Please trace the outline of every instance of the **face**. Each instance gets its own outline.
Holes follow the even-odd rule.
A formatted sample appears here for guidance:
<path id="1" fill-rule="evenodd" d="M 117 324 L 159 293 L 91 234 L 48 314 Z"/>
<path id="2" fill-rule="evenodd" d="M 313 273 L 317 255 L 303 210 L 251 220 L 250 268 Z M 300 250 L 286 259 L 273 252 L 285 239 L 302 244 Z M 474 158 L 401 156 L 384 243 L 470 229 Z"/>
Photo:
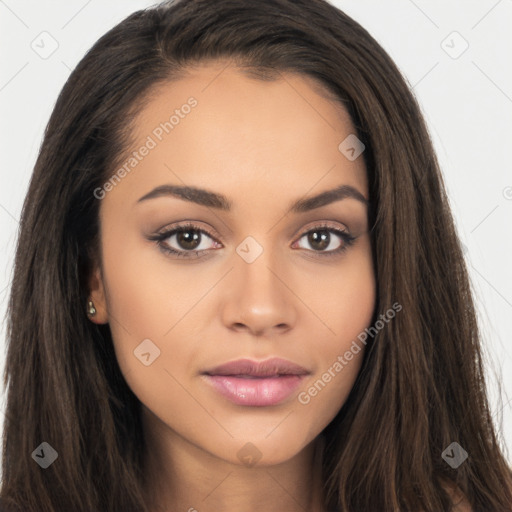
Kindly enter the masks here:
<path id="1" fill-rule="evenodd" d="M 143 414 L 153 429 L 235 465 L 258 459 L 259 464 L 276 464 L 294 457 L 318 436 L 344 404 L 360 368 L 365 346 L 354 349 L 354 340 L 371 322 L 375 301 L 375 284 L 367 216 L 368 187 L 364 159 L 340 143 L 356 132 L 347 113 L 308 77 L 286 73 L 274 81 L 260 81 L 220 62 L 192 68 L 187 77 L 158 88 L 135 122 L 135 143 L 126 157 L 126 166 L 95 195 L 101 200 L 100 213 L 102 268 L 91 277 L 91 297 L 98 311 L 92 322 L 109 323 L 119 365 L 128 384 L 143 405 Z M 323 194 L 338 189 L 340 194 Z"/>

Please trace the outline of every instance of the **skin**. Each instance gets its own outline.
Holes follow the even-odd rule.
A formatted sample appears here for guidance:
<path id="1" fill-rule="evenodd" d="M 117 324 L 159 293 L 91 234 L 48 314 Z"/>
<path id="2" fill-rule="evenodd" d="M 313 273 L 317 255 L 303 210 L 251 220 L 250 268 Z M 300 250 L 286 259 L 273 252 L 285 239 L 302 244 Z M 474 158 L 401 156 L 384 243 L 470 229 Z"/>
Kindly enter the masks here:
<path id="1" fill-rule="evenodd" d="M 371 322 L 376 292 L 366 205 L 350 197 L 304 213 L 285 213 L 292 202 L 344 185 L 352 185 L 368 200 L 368 184 L 363 156 L 351 162 L 337 149 L 340 142 L 355 131 L 348 113 L 309 77 L 288 73 L 274 81 L 255 80 L 222 61 L 195 66 L 185 78 L 159 87 L 134 123 L 134 150 L 140 147 L 155 128 L 193 95 L 199 104 L 125 177 L 100 201 L 101 263 L 90 278 L 90 297 L 98 311 L 91 321 L 110 324 L 117 359 L 127 383 L 142 403 L 147 452 L 148 493 L 154 510 L 243 511 L 321 511 L 319 458 L 314 459 L 321 433 L 342 407 L 359 372 L 365 347 L 305 406 L 296 398 L 323 375 Z M 241 358 L 263 360 L 276 356 L 304 366 L 310 373 L 295 393 L 276 406 L 256 407 L 235 405 L 208 386 L 200 375 L 205 369 Z M 202 235 L 201 245 L 208 257 L 187 259 L 165 254 L 148 236 L 188 219 L 214 236 Z M 233 205 L 230 213 L 165 195 L 138 203 L 138 199 L 162 184 L 197 186 L 225 195 Z M 321 254 L 345 244 L 333 231 L 328 249 L 315 250 L 306 234 L 323 221 L 358 238 L 347 250 L 332 258 Z M 253 263 L 246 262 L 235 250 L 248 235 L 254 238 L 264 251 Z M 151 339 L 161 354 L 147 367 L 133 353 L 143 339 Z M 261 458 L 256 465 L 248 466 L 236 455 L 247 442 L 255 446 Z M 174 236 L 166 241 L 175 249 L 185 251 Z"/>

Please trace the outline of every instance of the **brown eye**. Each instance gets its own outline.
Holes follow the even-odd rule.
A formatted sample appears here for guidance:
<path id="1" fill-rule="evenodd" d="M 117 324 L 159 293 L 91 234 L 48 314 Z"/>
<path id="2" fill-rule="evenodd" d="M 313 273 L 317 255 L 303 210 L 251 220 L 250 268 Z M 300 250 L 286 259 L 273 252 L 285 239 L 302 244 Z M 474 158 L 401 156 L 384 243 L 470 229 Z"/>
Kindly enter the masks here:
<path id="1" fill-rule="evenodd" d="M 205 251 L 214 248 L 215 242 L 209 234 L 203 230 L 195 227 L 180 227 L 168 231 L 162 234 L 160 238 L 161 245 L 168 248 L 172 252 L 180 253 Z M 212 240 L 214 243 L 208 243 L 208 239 Z"/>
<path id="2" fill-rule="evenodd" d="M 150 240 L 154 240 L 162 251 L 177 257 L 189 258 L 193 257 L 196 258 L 206 254 L 211 249 L 223 246 L 211 235 L 207 231 L 192 224 L 185 224 L 156 234 L 149 237 Z M 207 242 L 210 238 L 210 243 Z"/>
<path id="3" fill-rule="evenodd" d="M 313 249 L 322 251 L 328 248 L 329 244 L 330 246 L 331 237 L 330 233 L 326 230 L 316 230 L 310 232 L 307 234 L 308 242 Z"/>
<path id="4" fill-rule="evenodd" d="M 201 241 L 202 235 L 199 230 L 189 229 L 177 231 L 176 236 L 176 241 L 181 249 L 190 250 L 196 250 Z"/>
<path id="5" fill-rule="evenodd" d="M 325 253 L 326 255 L 337 254 L 343 251 L 354 242 L 355 238 L 345 231 L 335 228 L 321 226 L 310 230 L 301 236 L 299 240 L 299 247 L 322 254 Z M 301 239 L 306 239 L 306 243 L 307 247 L 300 245 Z"/>

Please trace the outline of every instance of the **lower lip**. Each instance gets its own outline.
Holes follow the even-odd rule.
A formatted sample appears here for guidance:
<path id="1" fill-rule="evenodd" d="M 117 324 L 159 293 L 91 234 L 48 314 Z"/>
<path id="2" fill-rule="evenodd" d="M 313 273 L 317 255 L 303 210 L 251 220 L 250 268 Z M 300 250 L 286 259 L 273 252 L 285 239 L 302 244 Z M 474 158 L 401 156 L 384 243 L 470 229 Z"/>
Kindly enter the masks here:
<path id="1" fill-rule="evenodd" d="M 232 402 L 238 405 L 251 406 L 267 406 L 276 405 L 286 399 L 295 391 L 302 381 L 303 376 L 297 375 L 285 375 L 276 377 L 260 378 L 245 378 L 232 376 L 210 375 L 205 375 L 207 381 L 222 395 Z"/>

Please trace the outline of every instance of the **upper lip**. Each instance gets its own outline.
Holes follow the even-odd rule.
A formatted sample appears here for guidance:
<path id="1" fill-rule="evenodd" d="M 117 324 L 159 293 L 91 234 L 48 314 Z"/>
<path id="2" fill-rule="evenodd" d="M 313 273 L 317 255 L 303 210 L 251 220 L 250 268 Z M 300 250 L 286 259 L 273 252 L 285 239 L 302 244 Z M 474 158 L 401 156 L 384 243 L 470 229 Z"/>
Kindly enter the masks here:
<path id="1" fill-rule="evenodd" d="M 282 375 L 305 375 L 311 373 L 304 368 L 290 361 L 279 358 L 273 358 L 263 361 L 255 361 L 248 359 L 241 359 L 223 364 L 202 372 L 207 375 L 232 376 L 272 377 Z"/>

